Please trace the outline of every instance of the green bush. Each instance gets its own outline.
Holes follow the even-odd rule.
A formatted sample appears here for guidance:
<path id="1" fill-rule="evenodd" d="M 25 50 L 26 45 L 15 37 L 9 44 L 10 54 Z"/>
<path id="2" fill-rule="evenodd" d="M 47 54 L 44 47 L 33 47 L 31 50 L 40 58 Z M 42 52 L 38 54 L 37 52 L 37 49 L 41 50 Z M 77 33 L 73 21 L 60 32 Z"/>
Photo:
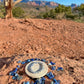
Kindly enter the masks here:
<path id="1" fill-rule="evenodd" d="M 56 15 L 55 19 L 60 19 L 60 20 L 65 18 L 65 13 L 60 13 L 56 14 Z"/>
<path id="2" fill-rule="evenodd" d="M 67 13 L 66 18 L 70 19 L 74 19 L 72 20 L 79 18 L 79 15 L 75 14 L 68 14 Z"/>
<path id="3" fill-rule="evenodd" d="M 24 10 L 23 9 L 19 7 L 14 7 L 16 8 L 13 8 L 12 12 L 14 17 L 23 18 L 24 16 Z"/>
<path id="4" fill-rule="evenodd" d="M 3 5 L 1 3 L 0 8 L 0 18 L 4 18 L 5 16 L 5 9 Z"/>
<path id="5" fill-rule="evenodd" d="M 55 12 L 57 13 L 61 13 L 66 12 L 64 13 L 68 12 L 71 13 L 72 10 L 70 6 L 68 7 L 67 7 L 63 5 L 59 5 L 59 6 L 55 8 Z"/>
<path id="6" fill-rule="evenodd" d="M 54 9 L 51 9 L 49 12 L 49 17 L 54 18 L 56 17 L 56 14 Z"/>
<path id="7" fill-rule="evenodd" d="M 0 14 L 0 18 L 4 18 L 4 15 L 1 11 Z"/>
<path id="8" fill-rule="evenodd" d="M 52 9 L 44 14 L 43 17 L 46 18 L 61 19 L 63 19 L 67 16 L 64 15 L 69 14 L 73 13 L 72 12 L 71 7 L 67 7 L 63 5 L 60 5 L 54 9 Z"/>
<path id="9" fill-rule="evenodd" d="M 84 4 L 81 4 L 78 8 L 78 10 L 83 12 L 84 14 Z"/>
<path id="10" fill-rule="evenodd" d="M 48 18 L 49 16 L 49 12 L 46 12 L 43 16 L 44 18 Z"/>

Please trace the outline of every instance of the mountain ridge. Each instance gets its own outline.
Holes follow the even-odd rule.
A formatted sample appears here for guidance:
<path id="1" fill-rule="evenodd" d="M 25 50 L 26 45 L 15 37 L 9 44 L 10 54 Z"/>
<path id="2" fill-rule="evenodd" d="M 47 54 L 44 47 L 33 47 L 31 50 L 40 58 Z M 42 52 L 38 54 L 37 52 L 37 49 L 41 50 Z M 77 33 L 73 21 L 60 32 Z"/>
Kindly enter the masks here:
<path id="1" fill-rule="evenodd" d="M 47 1 L 37 0 L 22 0 L 21 3 L 27 3 L 28 5 L 39 6 L 46 6 L 53 7 L 57 7 L 60 3 L 55 2 L 51 1 Z M 77 4 L 73 3 L 70 5 L 67 6 L 71 6 L 73 8 L 77 7 Z M 3 0 L 0 1 L 2 2 Z"/>

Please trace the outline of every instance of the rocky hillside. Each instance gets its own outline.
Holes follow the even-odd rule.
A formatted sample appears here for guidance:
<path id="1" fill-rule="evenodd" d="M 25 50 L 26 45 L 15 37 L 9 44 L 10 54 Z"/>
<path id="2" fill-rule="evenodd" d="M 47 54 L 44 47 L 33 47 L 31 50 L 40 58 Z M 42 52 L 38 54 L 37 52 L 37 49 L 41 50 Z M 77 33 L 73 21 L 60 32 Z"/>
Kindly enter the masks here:
<path id="1" fill-rule="evenodd" d="M 52 7 L 56 7 L 60 4 L 54 2 L 42 1 L 31 1 L 27 2 L 28 5 L 41 6 L 47 6 Z"/>
<path id="2" fill-rule="evenodd" d="M 35 6 L 45 6 L 52 7 L 56 7 L 60 4 L 55 2 L 50 1 L 46 1 L 38 0 L 22 0 L 21 3 L 27 3 L 28 5 Z M 77 4 L 73 3 L 74 4 L 68 5 L 71 6 L 73 8 L 77 7 Z M 3 2 L 3 0 L 0 1 L 1 2 Z"/>
<path id="3" fill-rule="evenodd" d="M 38 58 L 45 59 L 49 61 L 51 60 L 56 63 L 55 67 L 63 67 L 64 71 L 61 72 L 53 71 L 54 74 L 56 79 L 61 81 L 61 83 L 59 84 L 84 84 L 84 24 L 66 20 L 53 20 L 35 19 L 25 19 L 27 20 L 21 19 L 10 19 L 8 20 L 0 19 L 0 84 L 22 84 L 23 81 L 30 81 L 30 78 L 25 74 L 24 69 L 25 68 L 20 68 L 18 71 L 19 74 L 23 76 L 23 79 L 20 81 L 16 81 L 11 79 L 13 78 L 8 75 L 10 71 L 14 69 L 17 65 L 17 61 L 21 60 L 22 61 L 23 61 L 30 58 Z"/>

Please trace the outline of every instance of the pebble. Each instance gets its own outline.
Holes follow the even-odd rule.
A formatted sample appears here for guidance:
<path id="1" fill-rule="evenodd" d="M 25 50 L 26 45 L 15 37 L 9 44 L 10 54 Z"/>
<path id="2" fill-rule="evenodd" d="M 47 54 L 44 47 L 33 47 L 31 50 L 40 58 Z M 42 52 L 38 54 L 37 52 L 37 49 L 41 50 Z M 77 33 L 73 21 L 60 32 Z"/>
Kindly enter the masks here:
<path id="1" fill-rule="evenodd" d="M 55 79 L 53 79 L 53 82 L 57 84 L 58 84 L 57 80 Z"/>
<path id="2" fill-rule="evenodd" d="M 36 79 L 34 84 L 45 84 L 45 79 L 46 81 L 45 77 L 40 78 Z"/>
<path id="3" fill-rule="evenodd" d="M 39 78 L 34 82 L 41 84 L 42 83 L 42 79 L 40 78 Z"/>
<path id="4" fill-rule="evenodd" d="M 40 59 L 36 58 L 33 60 L 40 61 Z"/>
<path id="5" fill-rule="evenodd" d="M 48 65 L 52 65 L 50 62 Z"/>
<path id="6" fill-rule="evenodd" d="M 20 68 L 19 64 L 18 66 L 17 64 L 17 68 Z"/>
<path id="7" fill-rule="evenodd" d="M 51 69 L 54 70 L 56 69 L 56 66 L 52 66 Z"/>
<path id="8" fill-rule="evenodd" d="M 63 71 L 63 68 L 62 67 L 58 67 L 57 70 L 57 71 L 61 71 L 59 70 Z"/>
<path id="9" fill-rule="evenodd" d="M 15 76 L 13 76 L 12 79 L 15 80 L 18 78 Z"/>
<path id="10" fill-rule="evenodd" d="M 45 59 L 41 59 L 41 61 L 46 62 L 46 60 Z"/>
<path id="11" fill-rule="evenodd" d="M 31 59 L 29 60 L 34 61 L 34 59 Z"/>
<path id="12" fill-rule="evenodd" d="M 19 76 L 16 72 L 15 75 L 15 76 Z"/>
<path id="13" fill-rule="evenodd" d="M 40 78 L 44 81 L 46 80 L 45 77 Z"/>
<path id="14" fill-rule="evenodd" d="M 55 65 L 55 63 L 51 61 L 50 63 L 53 65 Z"/>
<path id="15" fill-rule="evenodd" d="M 50 73 L 47 73 L 47 77 L 50 79 L 54 78 L 54 76 L 52 72 L 48 72 Z"/>
<path id="16" fill-rule="evenodd" d="M 30 84 L 30 82 L 26 81 L 28 82 L 23 82 L 23 84 Z"/>
<path id="17" fill-rule="evenodd" d="M 38 60 L 38 58 L 36 58 L 33 60 Z"/>
<path id="18" fill-rule="evenodd" d="M 27 62 L 22 61 L 24 62 L 21 62 L 21 64 L 25 64 Z"/>
<path id="19" fill-rule="evenodd" d="M 31 60 L 29 59 L 24 62 L 28 63 L 32 61 Z"/>
<path id="20" fill-rule="evenodd" d="M 18 69 L 16 68 L 12 71 L 16 73 Z"/>
<path id="21" fill-rule="evenodd" d="M 60 84 L 60 80 L 53 79 L 53 82 L 56 84 Z"/>
<path id="22" fill-rule="evenodd" d="M 9 75 L 14 76 L 15 74 L 12 70 L 9 74 Z"/>

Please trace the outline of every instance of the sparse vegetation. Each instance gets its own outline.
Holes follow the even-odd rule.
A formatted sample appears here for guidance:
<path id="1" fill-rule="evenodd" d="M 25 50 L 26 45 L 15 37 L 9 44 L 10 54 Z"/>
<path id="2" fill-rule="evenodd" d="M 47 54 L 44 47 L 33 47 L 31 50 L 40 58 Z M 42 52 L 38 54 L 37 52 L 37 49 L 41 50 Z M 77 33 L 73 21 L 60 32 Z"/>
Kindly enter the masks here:
<path id="1" fill-rule="evenodd" d="M 69 19 L 80 22 L 84 22 L 84 4 L 81 4 L 80 6 L 73 9 L 69 6 L 70 7 L 67 7 L 63 5 L 59 5 L 59 6 L 55 8 L 51 8 L 47 6 L 42 7 L 44 6 L 32 6 L 25 3 L 18 3 L 15 7 L 14 9 L 13 7 L 13 11 L 11 12 L 13 12 L 13 16 L 19 18 L 43 18 L 47 19 L 45 18 L 58 19 Z M 2 3 L 0 3 L 0 17 L 3 18 L 4 18 L 5 14 L 5 9 Z"/>
<path id="2" fill-rule="evenodd" d="M 84 22 L 84 4 L 80 5 L 80 6 L 73 9 L 71 7 L 67 7 L 63 5 L 60 5 L 54 9 L 51 9 L 48 13 L 47 11 L 44 15 L 43 13 L 43 18 L 47 18 L 60 19 L 69 19 L 80 22 Z"/>
<path id="3" fill-rule="evenodd" d="M 0 4 L 0 18 L 4 18 L 5 14 L 5 9 L 3 5 L 2 4 L 1 2 Z"/>
<path id="4" fill-rule="evenodd" d="M 24 17 L 24 10 L 23 9 L 19 7 L 15 7 L 12 12 L 13 12 L 13 16 L 16 17 L 20 18 Z"/>

